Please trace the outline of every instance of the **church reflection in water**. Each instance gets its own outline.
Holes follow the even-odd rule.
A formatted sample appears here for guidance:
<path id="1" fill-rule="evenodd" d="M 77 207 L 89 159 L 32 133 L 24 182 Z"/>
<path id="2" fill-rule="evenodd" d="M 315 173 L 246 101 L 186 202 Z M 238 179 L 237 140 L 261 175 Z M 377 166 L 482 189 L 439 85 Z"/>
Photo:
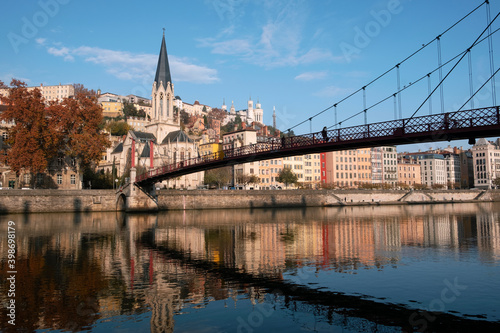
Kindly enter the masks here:
<path id="1" fill-rule="evenodd" d="M 17 328 L 29 331 L 48 328 L 77 331 L 91 327 L 107 318 L 150 313 L 149 325 L 152 332 L 174 331 L 176 314 L 181 316 L 185 308 L 205 309 L 212 301 L 226 300 L 235 304 L 243 299 L 255 304 L 262 303 L 267 295 L 279 288 L 283 296 L 306 297 L 308 280 L 298 287 L 285 277 L 305 267 L 319 271 L 326 270 L 348 275 L 362 269 L 383 270 L 387 267 L 397 267 L 401 258 L 398 254 L 406 247 L 439 249 L 458 254 L 476 251 L 478 262 L 499 264 L 500 260 L 500 210 L 491 204 L 452 204 L 446 205 L 326 208 L 287 210 L 246 210 L 163 212 L 152 215 L 129 215 L 118 213 L 15 215 L 2 216 L 0 225 L 5 226 L 8 220 L 16 221 L 17 251 Z M 6 266 L 7 243 L 5 232 L 0 238 L 1 280 L 6 281 L 8 270 Z M 0 296 L 5 305 L 8 285 L 2 284 Z M 312 299 L 322 298 L 318 290 L 311 290 Z M 2 306 L 0 315 L 5 318 L 7 311 Z M 2 323 L 2 331 L 10 329 L 6 323 Z"/>

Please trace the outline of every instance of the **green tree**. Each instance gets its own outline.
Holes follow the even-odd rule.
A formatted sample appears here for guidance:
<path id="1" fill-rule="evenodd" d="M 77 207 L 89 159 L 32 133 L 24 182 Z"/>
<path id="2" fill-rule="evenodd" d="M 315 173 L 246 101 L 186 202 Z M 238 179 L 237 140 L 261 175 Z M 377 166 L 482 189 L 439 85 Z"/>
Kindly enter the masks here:
<path id="1" fill-rule="evenodd" d="M 219 168 L 206 171 L 205 174 L 204 179 L 204 183 L 208 185 L 214 185 L 218 187 L 219 188 L 224 185 L 228 184 L 231 180 L 231 167 L 222 167 L 224 168 Z"/>
<path id="2" fill-rule="evenodd" d="M 276 176 L 276 181 L 286 184 L 285 185 L 287 189 L 288 185 L 289 184 L 293 184 L 297 183 L 298 179 L 297 175 L 293 173 L 291 169 L 287 167 L 284 167 L 279 173 L 277 178 Z"/>
<path id="3" fill-rule="evenodd" d="M 239 130 L 242 129 L 242 121 L 240 116 L 238 115 L 236 115 L 235 119 L 231 121 L 230 121 L 225 125 L 221 127 L 221 135 L 226 133 L 233 132 L 235 127 Z"/>
<path id="4" fill-rule="evenodd" d="M 106 125 L 106 129 L 114 136 L 121 136 L 126 135 L 131 128 L 130 127 L 126 122 L 122 121 L 111 121 Z"/>
<path id="5" fill-rule="evenodd" d="M 251 175 L 245 174 L 241 174 L 236 177 L 236 180 L 238 184 L 248 185 L 251 184 L 257 184 L 261 181 L 260 180 L 258 176 L 253 174 Z"/>
<path id="6" fill-rule="evenodd" d="M 498 188 L 500 188 L 500 177 L 498 177 L 493 180 L 494 185 Z"/>
<path id="7" fill-rule="evenodd" d="M 180 112 L 180 121 L 181 125 L 182 125 L 186 126 L 189 122 L 190 116 L 183 108 Z"/>
<path id="8" fill-rule="evenodd" d="M 123 101 L 123 112 L 126 117 L 140 117 L 144 118 L 146 117 L 146 113 L 141 109 L 142 110 L 138 110 L 132 103 L 129 103 L 125 101 L 124 103 Z"/>

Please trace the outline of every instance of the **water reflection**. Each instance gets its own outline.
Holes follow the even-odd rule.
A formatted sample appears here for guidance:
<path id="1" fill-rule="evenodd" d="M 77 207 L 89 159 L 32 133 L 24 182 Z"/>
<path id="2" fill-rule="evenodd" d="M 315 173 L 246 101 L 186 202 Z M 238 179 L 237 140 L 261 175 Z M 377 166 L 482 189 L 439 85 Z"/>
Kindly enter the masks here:
<path id="1" fill-rule="evenodd" d="M 167 212 L 151 215 L 127 215 L 120 213 L 11 215 L 0 217 L 2 230 L 6 230 L 6 221 L 18 221 L 16 233 L 18 245 L 16 302 L 17 306 L 16 330 L 56 329 L 76 331 L 97 328 L 150 330 L 154 332 L 192 329 L 201 325 L 208 331 L 244 331 L 282 329 L 293 331 L 303 328 L 318 330 L 340 328 L 350 331 L 363 329 L 392 330 L 485 328 L 498 328 L 500 317 L 498 313 L 500 246 L 500 208 L 490 204 L 450 204 L 426 206 L 353 207 L 286 210 L 247 210 Z M 467 289 L 454 304 L 438 302 L 444 278 L 452 281 L 456 276 Z M 1 303 L 7 302 L 6 232 L 0 238 Z M 422 308 L 441 313 L 426 318 Z M 3 321 L 1 329 L 7 331 L 13 328 Z M 2 306 L 0 315 L 6 319 L 6 308 Z M 445 307 L 431 307 L 442 303 Z"/>

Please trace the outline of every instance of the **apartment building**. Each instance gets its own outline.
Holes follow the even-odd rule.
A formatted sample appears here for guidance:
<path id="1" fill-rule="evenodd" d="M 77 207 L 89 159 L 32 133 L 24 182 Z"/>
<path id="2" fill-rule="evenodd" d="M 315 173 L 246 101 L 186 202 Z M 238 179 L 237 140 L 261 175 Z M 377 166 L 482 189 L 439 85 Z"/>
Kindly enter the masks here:
<path id="1" fill-rule="evenodd" d="M 252 128 L 246 128 L 244 129 L 224 134 L 222 140 L 223 149 L 226 150 L 233 149 L 244 146 L 257 143 L 257 131 Z M 233 181 L 235 185 L 239 185 L 237 179 L 240 177 L 248 175 L 259 175 L 259 162 L 248 162 L 250 163 L 238 164 L 233 166 L 234 173 L 234 177 Z M 244 186 L 239 186 L 242 188 Z"/>
<path id="2" fill-rule="evenodd" d="M 297 180 L 299 183 L 303 183 L 305 178 L 304 175 L 304 156 L 300 155 L 300 156 L 283 157 L 283 165 L 285 168 L 289 168 L 296 176 L 297 174 Z"/>
<path id="3" fill-rule="evenodd" d="M 275 159 L 261 161 L 259 163 L 259 176 L 260 180 L 259 189 L 274 189 L 279 186 L 279 187 L 283 187 L 284 185 L 276 180 L 276 179 L 283 168 L 283 158 Z"/>
<path id="4" fill-rule="evenodd" d="M 421 176 L 421 168 L 420 164 L 416 158 L 402 154 L 398 155 L 398 184 L 403 184 L 408 186 L 413 187 L 417 185 L 421 185 L 422 181 Z"/>
<path id="5" fill-rule="evenodd" d="M 112 118 L 119 117 L 123 115 L 123 104 L 122 102 L 114 101 L 104 101 L 99 103 L 101 104 L 103 111 L 103 116 Z"/>
<path id="6" fill-rule="evenodd" d="M 420 165 L 421 169 L 422 184 L 430 188 L 437 186 L 443 187 L 447 187 L 447 181 L 446 162 L 444 157 L 442 154 L 430 153 L 423 153 L 415 155 Z"/>
<path id="7" fill-rule="evenodd" d="M 304 178 L 303 185 L 307 188 L 315 189 L 319 187 L 321 183 L 321 173 L 320 154 L 309 154 L 303 156 L 304 166 Z"/>
<path id="8" fill-rule="evenodd" d="M 477 142 L 471 149 L 473 161 L 474 181 L 474 187 L 482 189 L 488 189 L 495 188 L 494 180 L 500 177 L 500 139 L 498 139 L 494 142 L 481 138 Z"/>
<path id="9" fill-rule="evenodd" d="M 43 98 L 46 102 L 57 101 L 61 101 L 65 98 L 69 98 L 74 96 L 74 86 L 71 84 L 61 85 L 63 84 L 55 85 L 51 85 L 47 86 L 42 84 L 39 86 L 27 87 L 28 91 L 31 91 L 35 89 L 39 89 Z M 7 96 L 8 92 L 8 88 L 6 89 L 0 89 L 0 95 Z"/>

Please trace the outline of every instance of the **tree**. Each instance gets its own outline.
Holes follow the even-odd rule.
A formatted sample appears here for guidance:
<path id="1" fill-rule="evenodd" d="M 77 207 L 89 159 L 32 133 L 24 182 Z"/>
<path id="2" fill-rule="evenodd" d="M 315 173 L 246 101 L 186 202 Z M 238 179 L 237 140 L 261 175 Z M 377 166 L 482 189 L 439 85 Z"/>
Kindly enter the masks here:
<path id="1" fill-rule="evenodd" d="M 125 101 L 126 102 L 123 102 L 124 107 L 123 108 L 123 112 L 126 117 L 138 117 L 145 118 L 146 116 L 146 114 L 143 109 L 139 110 L 132 104 Z"/>
<path id="2" fill-rule="evenodd" d="M 82 94 L 89 97 L 97 97 L 97 93 L 95 90 L 91 89 L 90 90 L 86 88 L 85 88 L 83 84 L 75 83 L 74 85 L 73 83 L 74 90 L 74 94 L 75 96 L 81 94 Z"/>
<path id="3" fill-rule="evenodd" d="M 4 103 L 8 105 L 7 110 L 2 113 L 0 119 L 7 121 L 14 121 L 15 125 L 9 129 L 9 137 L 6 142 L 10 145 L 7 155 L 9 165 L 16 174 L 16 178 L 18 178 L 22 170 L 32 173 L 38 173 L 44 171 L 47 167 L 49 163 L 56 155 L 59 147 L 60 139 L 60 135 L 55 127 L 51 126 L 54 119 L 47 114 L 43 98 L 39 89 L 28 90 L 25 83 L 15 79 L 13 79 L 11 83 L 8 96 L 1 98 Z"/>
<path id="4" fill-rule="evenodd" d="M 190 116 L 183 108 L 180 112 L 180 121 L 181 125 L 182 125 L 186 126 L 189 122 Z"/>
<path id="5" fill-rule="evenodd" d="M 239 185 L 240 184 L 246 185 L 253 184 L 258 184 L 260 181 L 259 177 L 256 175 L 252 174 L 252 175 L 245 174 L 241 174 L 236 177 L 236 180 Z"/>
<path id="6" fill-rule="evenodd" d="M 209 118 L 218 120 L 222 122 L 226 116 L 228 114 L 223 110 L 218 108 L 214 108 L 210 111 L 208 112 L 208 116 Z"/>
<path id="7" fill-rule="evenodd" d="M 108 138 L 99 128 L 102 121 L 102 108 L 97 102 L 97 96 L 81 85 L 77 86 L 74 98 L 66 98 L 61 102 L 51 102 L 46 105 L 38 88 L 28 91 L 25 83 L 14 79 L 11 83 L 8 96 L 2 97 L 2 101 L 9 106 L 1 116 L 1 120 L 14 121 L 15 125 L 9 129 L 9 144 L 8 159 L 9 165 L 18 177 L 22 170 L 32 173 L 40 173 L 45 171 L 53 159 L 60 157 L 70 157 L 76 159 L 82 168 L 100 160 L 103 149 L 109 146 Z"/>
<path id="8" fill-rule="evenodd" d="M 66 98 L 61 103 L 49 105 L 48 109 L 50 110 L 54 126 L 60 135 L 59 153 L 77 159 L 82 168 L 89 167 L 92 163 L 96 163 L 101 160 L 103 150 L 111 145 L 105 133 L 102 133 L 99 126 L 102 121 L 102 107 L 98 103 L 96 97 L 79 93 L 73 98 Z"/>
<path id="9" fill-rule="evenodd" d="M 242 129 L 242 121 L 240 116 L 238 115 L 236 115 L 235 119 L 231 121 L 230 121 L 225 125 L 221 127 L 221 135 L 225 133 L 228 133 L 234 131 L 235 126 L 237 129 L 238 130 Z"/>
<path id="10" fill-rule="evenodd" d="M 111 121 L 113 122 L 109 122 L 106 126 L 106 129 L 114 136 L 121 136 L 126 135 L 131 128 L 126 122 L 122 121 Z"/>
<path id="11" fill-rule="evenodd" d="M 276 177 L 276 181 L 286 184 L 285 185 L 287 189 L 288 185 L 289 184 L 293 184 L 297 183 L 298 179 L 297 175 L 293 173 L 291 169 L 286 167 L 279 171 L 278 177 Z"/>
<path id="12" fill-rule="evenodd" d="M 500 188 L 500 177 L 498 177 L 493 180 L 493 184 L 498 188 Z"/>
<path id="13" fill-rule="evenodd" d="M 228 184 L 231 180 L 231 167 L 222 167 L 224 168 L 219 168 L 206 171 L 205 174 L 204 179 L 204 183 L 210 185 L 215 185 L 219 188 L 223 185 Z"/>

